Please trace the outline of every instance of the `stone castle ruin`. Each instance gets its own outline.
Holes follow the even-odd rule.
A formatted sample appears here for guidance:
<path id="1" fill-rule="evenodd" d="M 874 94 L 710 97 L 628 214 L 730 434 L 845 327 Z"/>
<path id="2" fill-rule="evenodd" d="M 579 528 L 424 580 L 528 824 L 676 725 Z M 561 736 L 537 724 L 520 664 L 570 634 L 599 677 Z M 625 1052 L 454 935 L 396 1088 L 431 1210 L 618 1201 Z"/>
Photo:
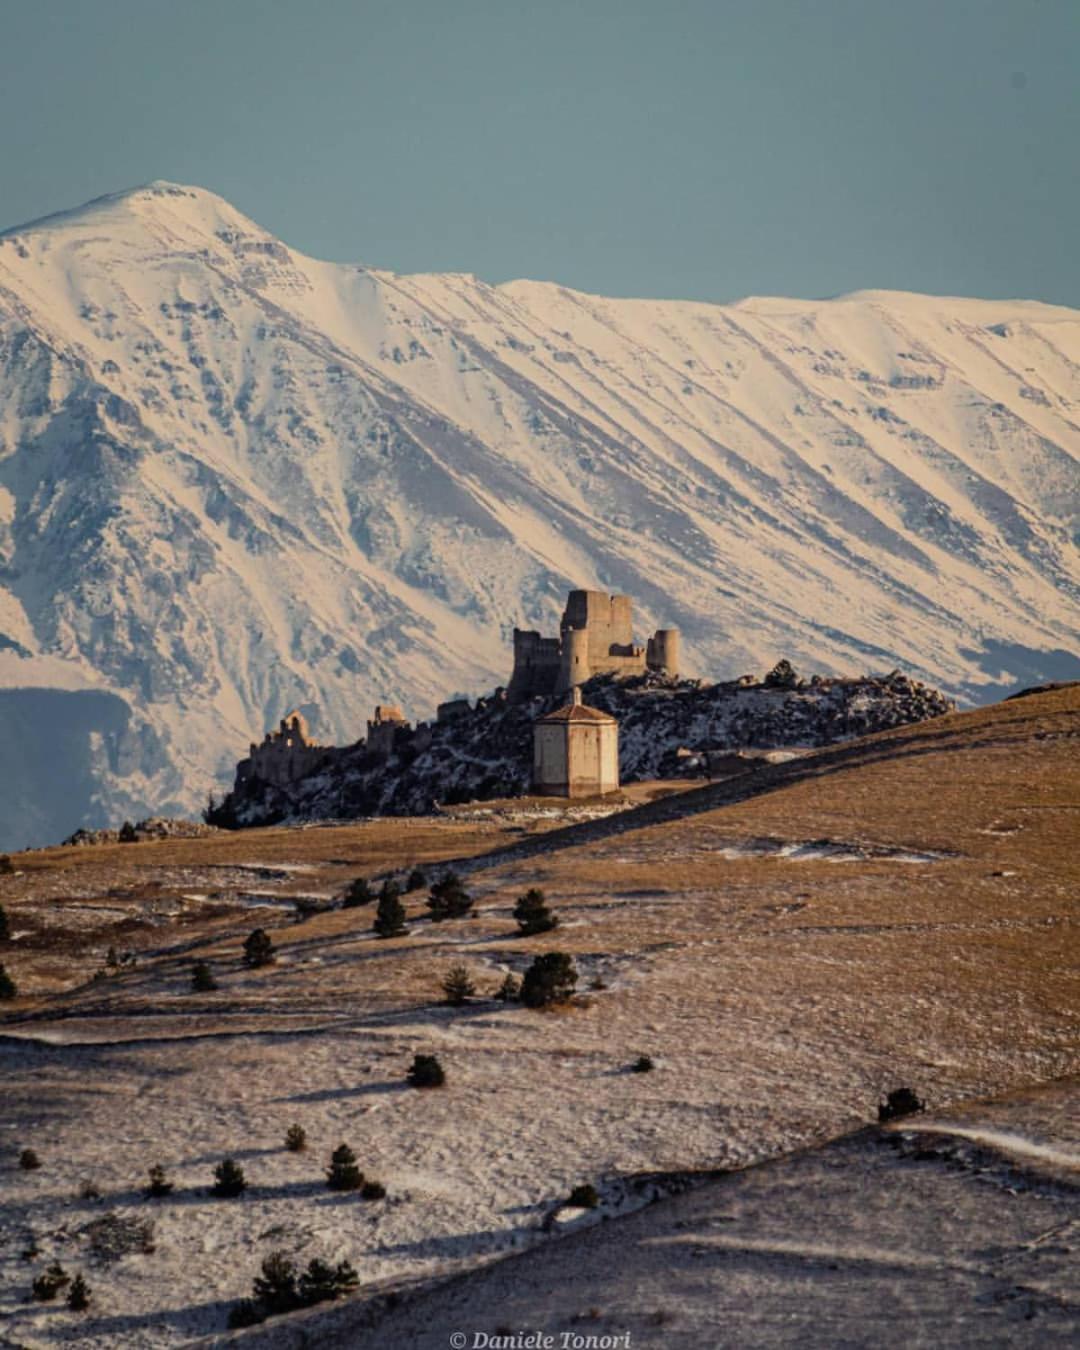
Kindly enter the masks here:
<path id="1" fill-rule="evenodd" d="M 559 696 L 597 676 L 631 677 L 651 671 L 677 678 L 680 655 L 680 635 L 678 629 L 658 629 L 643 647 L 634 643 L 632 601 L 628 595 L 610 595 L 603 591 L 573 590 L 569 594 L 558 637 L 545 637 L 535 631 L 513 630 L 514 667 L 507 693 L 511 703 L 523 703 L 534 697 Z"/>
<path id="2" fill-rule="evenodd" d="M 295 709 L 280 720 L 278 731 L 268 731 L 260 744 L 251 743 L 248 758 L 237 764 L 236 781 L 238 786 L 245 781 L 255 779 L 283 787 L 312 772 L 332 754 L 332 748 L 314 742 L 310 737 L 309 726 L 302 713 Z"/>
<path id="3" fill-rule="evenodd" d="M 478 713 L 539 698 L 560 700 L 596 675 L 627 679 L 650 671 L 676 678 L 679 664 L 679 630 L 657 630 L 644 646 L 634 643 L 631 597 L 587 590 L 573 590 L 568 595 L 558 637 L 545 637 L 534 631 L 513 630 L 514 667 L 509 686 L 472 703 L 457 697 L 439 705 L 435 727 L 444 728 Z M 366 737 L 347 747 L 325 746 L 312 740 L 306 719 L 297 709 L 289 713 L 237 766 L 234 791 L 243 795 L 261 782 L 285 791 L 299 780 L 342 759 L 364 763 L 374 769 L 398 753 L 421 754 L 431 746 L 435 732 L 429 723 L 410 724 L 398 706 L 380 703 L 367 723 Z M 580 700 L 556 711 L 538 730 L 536 777 L 539 791 L 575 795 L 588 791 L 609 791 L 618 784 L 617 737 L 614 720 L 595 710 L 581 707 Z"/>

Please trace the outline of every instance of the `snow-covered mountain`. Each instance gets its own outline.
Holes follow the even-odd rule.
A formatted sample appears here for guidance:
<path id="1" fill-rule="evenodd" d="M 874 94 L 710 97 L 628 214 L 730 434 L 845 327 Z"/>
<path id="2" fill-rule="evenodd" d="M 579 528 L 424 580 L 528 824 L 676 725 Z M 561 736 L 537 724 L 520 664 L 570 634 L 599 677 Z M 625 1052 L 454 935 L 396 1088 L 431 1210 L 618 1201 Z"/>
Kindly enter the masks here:
<path id="1" fill-rule="evenodd" d="M 687 671 L 716 678 L 767 669 L 783 654 L 810 672 L 904 669 L 961 697 L 979 698 L 1018 681 L 1075 674 L 1080 636 L 1080 312 L 1032 302 L 989 302 L 870 291 L 825 302 L 751 298 L 732 305 L 604 299 L 525 280 L 493 287 L 467 275 L 403 275 L 306 259 L 206 191 L 157 182 L 0 235 L 0 703 L 5 713 L 1 847 L 59 836 L 81 823 L 198 806 L 262 729 L 295 704 L 311 711 L 323 740 L 353 741 L 376 698 L 425 716 L 441 698 L 506 682 L 514 624 L 554 629 L 568 586 L 606 587 L 636 596 L 640 629 L 681 626 Z"/>

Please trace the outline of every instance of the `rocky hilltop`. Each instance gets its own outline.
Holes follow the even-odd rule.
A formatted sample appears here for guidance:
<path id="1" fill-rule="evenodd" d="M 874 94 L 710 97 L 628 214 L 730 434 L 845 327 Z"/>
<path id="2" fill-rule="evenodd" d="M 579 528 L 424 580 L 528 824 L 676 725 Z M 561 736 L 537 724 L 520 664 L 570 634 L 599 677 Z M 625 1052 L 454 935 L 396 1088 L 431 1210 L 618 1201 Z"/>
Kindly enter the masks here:
<path id="1" fill-rule="evenodd" d="M 595 678 L 582 687 L 587 702 L 617 717 L 620 725 L 620 774 L 623 782 L 732 770 L 711 757 L 748 748 L 818 747 L 942 715 L 955 707 L 943 694 L 898 672 L 881 677 L 835 678 L 816 676 L 807 683 L 780 666 L 770 676 L 711 684 L 650 674 L 630 680 Z M 207 815 L 211 823 L 228 827 L 265 825 L 283 821 L 425 814 L 442 805 L 525 794 L 529 790 L 532 755 L 532 724 L 537 716 L 559 704 L 560 698 L 536 699 L 525 705 L 510 704 L 501 689 L 493 696 L 459 708 L 447 720 L 399 734 L 390 755 L 373 754 L 365 744 L 327 751 L 316 770 L 286 785 L 239 773 L 233 791 Z"/>

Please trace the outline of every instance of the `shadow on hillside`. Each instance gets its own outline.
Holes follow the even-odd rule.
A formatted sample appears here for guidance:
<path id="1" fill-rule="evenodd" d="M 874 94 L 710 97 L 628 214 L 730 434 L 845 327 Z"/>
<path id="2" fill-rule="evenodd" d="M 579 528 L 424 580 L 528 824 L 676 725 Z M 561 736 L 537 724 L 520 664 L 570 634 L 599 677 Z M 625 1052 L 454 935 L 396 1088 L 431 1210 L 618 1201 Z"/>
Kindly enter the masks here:
<path id="1" fill-rule="evenodd" d="M 385 1095 L 412 1090 L 406 1081 L 380 1081 L 373 1083 L 361 1084 L 351 1087 L 321 1089 L 309 1092 L 287 1095 L 271 1099 L 276 1102 L 310 1103 L 341 1100 L 357 1097 Z"/>
<path id="2" fill-rule="evenodd" d="M 181 1334 L 185 1343 L 189 1337 L 217 1332 L 225 1327 L 228 1315 L 236 1300 L 215 1299 L 178 1308 L 157 1308 L 143 1313 L 94 1315 L 92 1304 L 90 1314 L 67 1324 L 50 1326 L 50 1336 L 60 1342 L 84 1344 L 92 1338 L 102 1345 L 118 1343 L 121 1338 L 140 1331 L 148 1333 L 169 1329 L 175 1334 Z M 57 1311 L 66 1313 L 66 1309 L 59 1305 Z"/>

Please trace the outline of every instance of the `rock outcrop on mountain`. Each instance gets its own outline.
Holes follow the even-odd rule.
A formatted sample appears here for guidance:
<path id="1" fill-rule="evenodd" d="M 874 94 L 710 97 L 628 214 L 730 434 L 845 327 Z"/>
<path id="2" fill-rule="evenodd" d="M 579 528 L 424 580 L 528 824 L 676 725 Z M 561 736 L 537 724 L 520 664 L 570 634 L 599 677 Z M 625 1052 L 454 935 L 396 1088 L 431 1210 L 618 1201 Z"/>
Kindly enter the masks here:
<path id="1" fill-rule="evenodd" d="M 511 628 L 553 629 L 568 585 L 634 594 L 643 632 L 664 623 L 683 631 L 682 670 L 717 680 L 771 666 L 781 652 L 825 672 L 900 667 L 964 700 L 1079 674 L 1078 457 L 1080 453 L 1080 314 L 1057 306 L 866 292 L 826 302 L 751 298 L 731 305 L 604 299 L 529 280 L 493 286 L 466 275 L 404 275 L 304 258 L 209 192 L 158 182 L 0 234 L 0 701 L 4 709 L 0 849 L 157 813 L 191 812 L 225 782 L 241 749 L 290 708 L 321 715 L 312 730 L 321 743 L 355 741 L 370 705 L 389 701 L 422 718 L 454 690 L 474 694 L 506 680 Z"/>
<path id="2" fill-rule="evenodd" d="M 620 778 L 624 783 L 691 773 L 705 776 L 718 751 L 820 746 L 942 715 L 954 706 L 944 695 L 896 671 L 884 677 L 796 679 L 785 687 L 774 679 L 733 681 L 712 685 L 651 674 L 624 681 L 600 676 L 582 686 L 586 703 L 614 715 L 619 721 Z M 365 744 L 325 750 L 322 765 L 290 784 L 239 773 L 232 791 L 208 813 L 212 823 L 231 828 L 299 820 L 427 813 L 442 805 L 518 795 L 530 791 L 534 718 L 561 702 L 559 698 L 538 699 L 521 706 L 499 696 L 483 699 L 449 719 L 399 735 L 391 755 L 373 754 Z"/>

